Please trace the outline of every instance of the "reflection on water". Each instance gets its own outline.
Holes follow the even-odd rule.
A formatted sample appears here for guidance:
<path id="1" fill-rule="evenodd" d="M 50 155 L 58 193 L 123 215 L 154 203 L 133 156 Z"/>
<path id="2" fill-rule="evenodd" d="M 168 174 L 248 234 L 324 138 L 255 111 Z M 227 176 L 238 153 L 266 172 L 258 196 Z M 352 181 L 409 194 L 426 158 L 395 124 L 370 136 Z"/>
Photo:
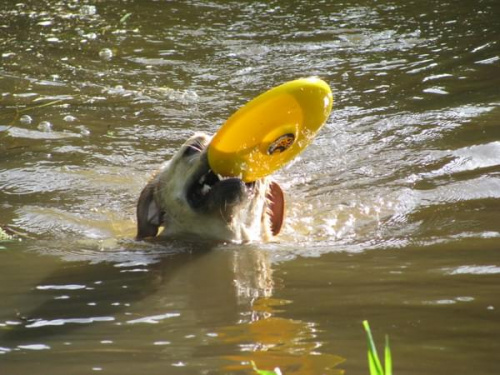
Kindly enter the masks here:
<path id="1" fill-rule="evenodd" d="M 280 372 L 288 374 L 342 374 L 344 371 L 334 368 L 345 360 L 338 356 L 318 352 L 323 343 L 315 341 L 317 326 L 313 323 L 287 319 L 272 316 L 281 310 L 275 308 L 287 304 L 288 301 L 266 298 L 262 298 L 255 301 L 252 308 L 252 322 L 245 324 L 223 328 L 219 333 L 220 340 L 229 343 L 238 344 L 242 354 L 225 357 L 229 360 L 240 364 L 234 364 L 223 367 L 223 371 L 233 371 L 255 367 L 262 370 L 264 369 L 273 370 L 279 365 Z"/>
<path id="2" fill-rule="evenodd" d="M 262 318 L 243 325 L 231 326 L 219 333 L 220 339 L 225 342 L 239 344 L 242 355 L 228 356 L 227 359 L 238 363 L 240 365 L 229 365 L 223 368 L 224 372 L 251 368 L 252 361 L 257 368 L 271 370 L 276 368 L 278 363 L 281 372 L 288 374 L 343 374 L 342 370 L 334 368 L 345 360 L 338 356 L 322 353 L 317 351 L 323 343 L 314 341 L 316 328 L 315 324 L 311 323 L 288 319 L 273 317 L 273 305 L 280 305 L 286 303 L 285 301 L 270 299 L 259 299 L 254 306 L 254 311 L 259 314 L 266 313 Z"/>
<path id="3" fill-rule="evenodd" d="M 159 348 L 168 346 L 169 350 L 165 365 L 185 367 L 193 363 L 193 355 L 209 346 L 225 348 L 220 357 L 210 354 L 209 361 L 222 366 L 223 371 L 250 370 L 252 361 L 262 368 L 279 365 L 286 373 L 300 374 L 327 373 L 341 373 L 333 368 L 344 359 L 320 352 L 321 342 L 316 340 L 315 323 L 277 317 L 280 307 L 288 302 L 271 298 L 273 287 L 272 272 L 267 253 L 253 248 L 202 250 L 206 245 L 198 243 L 188 244 L 177 243 L 175 248 L 185 247 L 180 253 L 163 251 L 162 255 L 157 251 L 147 254 L 129 254 L 129 259 L 121 252 L 122 261 L 117 263 L 103 262 L 97 253 L 86 262 L 64 262 L 30 290 L 24 290 L 16 306 L 24 306 L 0 323 L 2 330 L 0 353 L 15 361 L 18 356 L 31 351 L 52 351 L 47 357 L 83 352 L 90 356 L 101 351 L 94 347 L 95 343 L 115 349 L 119 357 L 131 350 L 140 356 L 152 345 Z M 192 320 L 197 321 L 196 327 L 182 323 Z M 80 340 L 90 334 L 92 338 L 89 342 Z M 133 337 L 133 346 L 127 350 L 128 342 Z"/>
<path id="4" fill-rule="evenodd" d="M 0 319 L 12 342 L 0 341 L 1 351 L 11 373 L 30 373 L 29 363 L 37 362 L 48 373 L 122 372 L 129 367 L 140 373 L 164 373 L 165 362 L 173 373 L 200 373 L 222 368 L 227 372 L 251 373 L 250 360 L 265 369 L 281 366 L 289 372 L 313 373 L 319 368 L 335 371 L 341 355 L 347 373 L 367 373 L 361 320 L 369 319 L 373 329 L 394 337 L 397 372 L 434 373 L 498 373 L 495 319 L 498 308 L 498 274 L 500 163 L 499 63 L 499 3 L 494 0 L 455 3 L 422 1 L 336 2 L 267 1 L 244 4 L 231 1 L 127 2 L 29 1 L 5 0 L 0 5 L 0 223 L 26 235 L 24 241 L 9 243 L 0 253 L 2 270 Z M 310 148 L 275 177 L 286 188 L 288 221 L 278 242 L 237 247 L 227 244 L 197 256 L 201 245 L 134 243 L 134 208 L 138 194 L 155 169 L 175 152 L 192 131 L 212 133 L 240 106 L 269 87 L 310 74 L 320 76 L 333 87 L 335 103 L 331 118 Z M 28 332 L 38 339 L 15 343 Z"/>

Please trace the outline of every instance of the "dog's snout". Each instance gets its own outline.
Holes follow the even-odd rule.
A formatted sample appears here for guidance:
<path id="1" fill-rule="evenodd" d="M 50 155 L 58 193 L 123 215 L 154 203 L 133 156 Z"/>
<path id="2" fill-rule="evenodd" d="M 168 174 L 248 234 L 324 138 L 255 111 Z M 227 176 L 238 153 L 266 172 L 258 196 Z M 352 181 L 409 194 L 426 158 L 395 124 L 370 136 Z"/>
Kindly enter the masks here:
<path id="1" fill-rule="evenodd" d="M 220 203 L 220 205 L 225 204 L 233 204 L 241 202 L 243 200 L 246 189 L 244 182 L 240 179 L 236 178 L 229 178 L 222 181 L 215 185 L 212 191 L 213 196 L 213 200 Z"/>
<path id="2" fill-rule="evenodd" d="M 245 183 L 240 178 L 229 178 L 223 179 L 216 175 L 209 169 L 205 173 L 195 179 L 192 183 L 187 192 L 187 200 L 191 207 L 196 210 L 208 212 L 213 211 L 220 211 L 221 208 L 229 208 L 243 201 L 247 192 Z"/>

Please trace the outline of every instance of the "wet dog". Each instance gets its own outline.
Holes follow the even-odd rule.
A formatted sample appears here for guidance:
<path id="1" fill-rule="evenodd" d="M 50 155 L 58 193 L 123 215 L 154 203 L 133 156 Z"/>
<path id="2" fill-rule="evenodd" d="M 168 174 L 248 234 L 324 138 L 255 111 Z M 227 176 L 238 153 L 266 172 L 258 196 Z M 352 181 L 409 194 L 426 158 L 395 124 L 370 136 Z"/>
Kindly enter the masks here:
<path id="1" fill-rule="evenodd" d="M 137 204 L 137 240 L 157 236 L 160 228 L 163 227 L 160 237 L 195 237 L 225 241 L 242 242 L 268 240 L 280 232 L 284 217 L 284 197 L 282 189 L 276 182 L 268 178 L 261 179 L 247 184 L 239 178 L 224 178 L 212 172 L 208 163 L 207 150 L 211 137 L 202 133 L 197 133 L 188 139 L 171 160 L 164 164 L 142 191 Z"/>

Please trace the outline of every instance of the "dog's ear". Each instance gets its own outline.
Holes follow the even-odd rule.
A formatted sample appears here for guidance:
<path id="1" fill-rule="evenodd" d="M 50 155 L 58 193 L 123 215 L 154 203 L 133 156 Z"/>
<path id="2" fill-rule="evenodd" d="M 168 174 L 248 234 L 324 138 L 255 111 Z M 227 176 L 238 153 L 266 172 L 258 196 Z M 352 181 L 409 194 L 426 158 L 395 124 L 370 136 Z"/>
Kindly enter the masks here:
<path id="1" fill-rule="evenodd" d="M 269 214 L 271 227 L 271 231 L 274 236 L 278 235 L 282 227 L 284 219 L 285 213 L 285 201 L 284 194 L 279 184 L 273 181 L 269 186 L 266 197 L 268 200 Z"/>
<path id="2" fill-rule="evenodd" d="M 154 193 L 156 184 L 153 180 L 147 184 L 142 191 L 138 200 L 136 212 L 137 220 L 137 234 L 136 239 L 142 239 L 148 237 L 153 237 L 157 235 L 159 228 L 161 224 L 163 215 L 154 197 Z"/>

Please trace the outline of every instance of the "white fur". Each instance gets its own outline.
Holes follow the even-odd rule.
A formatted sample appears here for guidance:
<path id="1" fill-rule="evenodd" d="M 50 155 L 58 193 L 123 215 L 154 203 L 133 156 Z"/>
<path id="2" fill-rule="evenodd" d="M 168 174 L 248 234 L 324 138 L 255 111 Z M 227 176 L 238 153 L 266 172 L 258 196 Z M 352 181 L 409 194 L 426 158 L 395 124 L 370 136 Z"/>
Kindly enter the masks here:
<path id="1" fill-rule="evenodd" d="M 243 242 L 268 240 L 272 235 L 270 227 L 269 208 L 269 203 L 266 195 L 269 188 L 270 180 L 266 178 L 256 182 L 251 192 L 246 189 L 245 198 L 229 209 L 230 215 L 225 215 L 221 212 L 201 213 L 190 206 L 186 197 L 187 190 L 203 166 L 203 158 L 211 138 L 203 133 L 197 133 L 190 137 L 172 159 L 163 165 L 148 185 L 152 188 L 154 198 L 149 204 L 146 215 L 148 219 L 154 222 L 159 216 L 158 209 L 162 212 L 162 219 L 160 225 L 164 227 L 160 235 L 164 237 L 194 236 L 204 238 L 226 241 Z M 200 144 L 202 151 L 188 156 L 184 154 L 185 150 L 194 144 Z M 142 204 L 140 198 L 138 207 Z"/>

